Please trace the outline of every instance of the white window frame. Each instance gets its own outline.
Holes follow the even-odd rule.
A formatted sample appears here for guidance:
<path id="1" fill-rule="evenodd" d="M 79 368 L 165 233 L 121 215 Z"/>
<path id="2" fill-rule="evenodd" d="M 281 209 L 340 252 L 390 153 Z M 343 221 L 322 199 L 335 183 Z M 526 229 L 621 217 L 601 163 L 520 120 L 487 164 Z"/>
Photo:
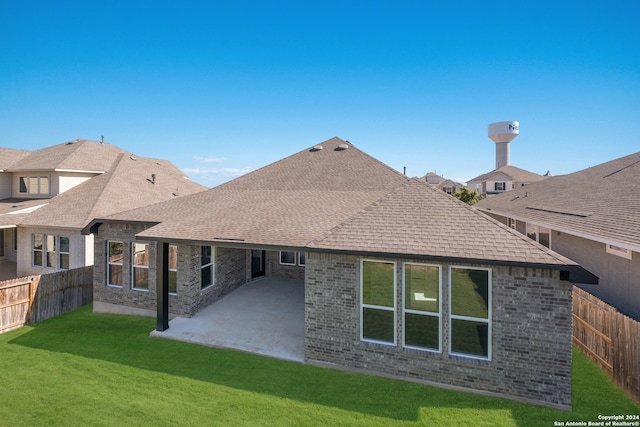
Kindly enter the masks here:
<path id="1" fill-rule="evenodd" d="M 626 259 L 631 260 L 632 258 L 632 251 L 629 249 L 620 247 L 616 245 L 610 244 L 606 244 L 606 252 Z"/>
<path id="2" fill-rule="evenodd" d="M 131 253 L 131 289 L 137 291 L 141 291 L 148 292 L 150 283 L 149 276 L 150 249 L 150 244 L 147 242 L 135 241 L 131 243 L 130 247 Z M 146 265 L 144 264 L 136 264 L 135 258 L 136 254 L 136 245 L 146 246 L 145 251 L 149 254 Z M 135 273 L 136 269 L 147 270 L 147 288 L 136 287 L 136 275 Z"/>
<path id="3" fill-rule="evenodd" d="M 402 320 L 403 324 L 402 331 L 402 343 L 403 347 L 436 353 L 442 353 L 442 269 L 442 265 L 411 262 L 404 262 L 402 266 Z M 428 312 L 419 310 L 407 309 L 406 306 L 406 274 L 406 265 L 415 265 L 429 267 L 434 267 L 438 268 L 439 281 L 438 288 L 438 300 L 438 313 Z M 405 339 L 406 326 L 405 317 L 406 313 L 433 317 L 437 317 L 439 326 L 438 331 L 438 349 L 434 349 L 430 348 L 406 344 Z"/>
<path id="4" fill-rule="evenodd" d="M 57 251 L 58 253 L 57 244 L 57 236 L 49 234 L 44 234 L 44 243 L 45 259 L 44 266 L 45 268 L 57 270 L 58 268 L 58 260 Z M 55 265 L 51 266 L 49 264 L 50 255 L 54 261 Z M 53 248 L 51 248 L 50 239 L 53 245 Z"/>
<path id="5" fill-rule="evenodd" d="M 525 226 L 525 235 L 531 239 L 541 244 L 540 241 L 540 229 L 543 228 L 547 230 L 548 230 L 549 241 L 549 245 L 548 248 L 551 248 L 552 242 L 552 232 L 551 228 L 537 225 L 530 223 L 526 223 Z M 529 234 L 530 229 L 534 229 L 535 239 L 531 238 Z M 546 247 L 548 246 L 542 245 Z"/>
<path id="6" fill-rule="evenodd" d="M 31 254 L 32 261 L 32 266 L 37 267 L 44 267 L 46 263 L 45 260 L 45 233 L 32 233 L 32 256 Z M 37 249 L 35 245 L 36 236 L 41 236 L 42 244 L 41 248 Z M 35 252 L 39 252 L 41 257 L 41 264 L 36 264 L 35 259 Z"/>
<path id="7" fill-rule="evenodd" d="M 70 269 L 71 265 L 70 249 L 71 247 L 71 240 L 69 237 L 65 236 L 56 236 L 57 240 L 58 250 L 57 259 L 58 257 L 58 269 L 61 270 L 68 270 L 68 268 L 63 268 L 62 265 L 62 257 L 63 255 L 67 255 L 68 263 Z M 63 238 L 67 239 L 68 243 L 68 251 L 62 251 L 62 246 L 61 239 L 64 239 Z"/>
<path id="8" fill-rule="evenodd" d="M 66 254 L 68 257 L 70 262 L 70 252 L 61 252 L 60 238 L 65 238 L 69 240 L 69 251 L 71 246 L 70 237 L 51 234 L 41 233 L 33 233 L 31 241 L 32 243 L 32 252 L 31 256 L 32 266 L 58 271 L 69 270 L 66 268 L 61 268 L 61 255 Z M 42 249 L 35 249 L 35 238 L 37 235 L 42 237 Z M 35 252 L 40 252 L 41 254 L 42 264 L 35 264 Z M 55 261 L 56 265 L 54 266 L 49 266 L 48 263 L 51 255 Z M 48 241 L 53 238 L 53 249 Z"/>
<path id="9" fill-rule="evenodd" d="M 51 183 L 50 177 L 47 175 L 26 175 L 22 176 L 19 176 L 18 189 L 19 194 L 28 194 L 45 195 L 49 195 L 51 191 L 50 187 Z M 42 181 L 46 180 L 47 185 L 47 192 L 42 191 Z M 22 191 L 21 187 L 21 183 L 23 180 L 26 191 Z M 32 187 L 32 180 L 35 180 L 35 191 Z"/>
<path id="10" fill-rule="evenodd" d="M 293 266 L 297 265 L 297 263 L 298 253 L 294 251 L 279 251 L 279 263 L 282 265 Z M 285 253 L 293 253 L 293 261 L 292 263 L 284 262 L 283 263 L 282 254 Z"/>
<path id="11" fill-rule="evenodd" d="M 171 268 L 170 262 L 169 265 L 168 271 L 171 272 L 175 272 L 176 274 L 176 292 L 169 292 L 169 295 L 177 295 L 177 285 L 178 259 L 177 261 L 178 253 L 178 246 L 174 244 L 170 244 L 169 247 L 169 251 L 171 251 L 171 247 L 175 247 L 176 255 L 176 266 L 175 268 Z M 169 254 L 169 260 L 170 258 L 170 253 Z"/>
<path id="12" fill-rule="evenodd" d="M 360 262 L 360 339 L 364 342 L 368 342 L 390 346 L 397 346 L 397 298 L 397 263 L 394 261 L 367 259 L 361 259 Z M 365 262 L 392 264 L 394 273 L 393 276 L 393 307 L 380 306 L 369 304 L 365 304 L 363 301 L 364 292 L 363 273 L 363 266 Z M 381 341 L 364 337 L 364 309 L 366 308 L 375 309 L 393 312 L 393 327 L 394 335 L 393 342 Z"/>
<path id="13" fill-rule="evenodd" d="M 305 252 L 297 252 L 297 261 L 299 266 L 305 267 L 306 265 L 306 257 Z"/>
<path id="14" fill-rule="evenodd" d="M 449 332 L 448 337 L 449 341 L 448 350 L 450 355 L 480 360 L 486 360 L 491 361 L 492 357 L 492 269 L 480 267 L 450 265 L 448 269 L 448 273 L 449 307 L 448 306 L 449 314 Z M 453 293 L 452 286 L 452 270 L 454 269 L 479 270 L 488 272 L 488 318 L 486 319 L 467 316 L 455 315 L 452 314 L 452 297 Z M 456 320 L 471 321 L 481 323 L 487 323 L 488 328 L 487 337 L 487 357 L 464 353 L 457 353 L 452 350 L 452 324 L 453 324 L 452 320 Z"/>
<path id="15" fill-rule="evenodd" d="M 202 264 L 202 260 L 200 267 L 201 276 L 200 283 L 200 290 L 203 291 L 207 289 L 212 288 L 215 284 L 215 246 L 209 246 L 211 249 L 211 262 L 206 264 Z M 211 283 L 203 287 L 202 278 L 202 270 L 207 267 L 211 267 Z M 209 245 L 202 245 L 200 250 L 202 251 L 202 247 L 205 247 Z"/>
<path id="16" fill-rule="evenodd" d="M 115 240 L 108 240 L 106 243 L 106 255 L 107 266 L 106 275 L 107 287 L 121 288 L 124 286 L 121 284 L 111 284 L 110 266 L 112 265 L 121 267 L 122 276 L 124 273 L 124 255 L 125 247 L 123 241 Z M 110 243 L 118 243 L 122 245 L 122 262 L 119 263 L 110 261 Z M 124 282 L 124 277 L 122 277 L 122 282 Z"/>

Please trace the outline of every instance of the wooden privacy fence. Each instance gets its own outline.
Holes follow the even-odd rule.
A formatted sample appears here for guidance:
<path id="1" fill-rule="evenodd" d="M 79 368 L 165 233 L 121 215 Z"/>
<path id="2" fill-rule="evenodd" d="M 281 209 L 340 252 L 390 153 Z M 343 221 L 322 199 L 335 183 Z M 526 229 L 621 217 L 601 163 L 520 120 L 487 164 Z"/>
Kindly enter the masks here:
<path id="1" fill-rule="evenodd" d="M 23 325 L 37 322 L 80 307 L 93 301 L 93 266 L 81 268 L 35 276 L 31 276 L 0 282 L 0 333 Z"/>
<path id="2" fill-rule="evenodd" d="M 573 342 L 579 347 L 604 370 L 609 374 L 617 385 L 623 389 L 637 401 L 640 402 L 640 322 L 626 316 L 594 296 L 581 289 L 573 286 Z"/>

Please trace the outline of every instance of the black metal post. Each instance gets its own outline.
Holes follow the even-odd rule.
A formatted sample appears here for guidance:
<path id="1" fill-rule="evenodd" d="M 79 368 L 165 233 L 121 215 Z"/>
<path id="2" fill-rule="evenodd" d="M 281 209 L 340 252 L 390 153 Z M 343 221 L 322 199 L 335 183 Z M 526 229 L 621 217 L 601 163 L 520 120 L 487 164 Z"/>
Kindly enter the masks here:
<path id="1" fill-rule="evenodd" d="M 156 265 L 157 306 L 157 331 L 166 331 L 169 327 L 169 310 L 168 305 L 169 283 L 169 242 L 158 242 L 157 246 Z"/>

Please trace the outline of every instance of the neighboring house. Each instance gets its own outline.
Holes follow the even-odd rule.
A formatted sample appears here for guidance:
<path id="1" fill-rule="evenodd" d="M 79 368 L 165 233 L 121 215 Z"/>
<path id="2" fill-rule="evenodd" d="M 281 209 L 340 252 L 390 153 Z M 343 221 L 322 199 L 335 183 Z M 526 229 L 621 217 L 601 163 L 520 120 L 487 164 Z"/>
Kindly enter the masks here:
<path id="1" fill-rule="evenodd" d="M 506 194 L 481 201 L 477 208 L 555 251 L 579 263 L 600 278 L 599 286 L 577 285 L 635 319 L 640 320 L 640 198 L 635 190 L 640 186 L 640 152 L 567 175 L 554 176 Z"/>
<path id="2" fill-rule="evenodd" d="M 440 176 L 433 172 L 428 172 L 423 178 L 427 183 L 432 185 L 448 194 L 452 195 L 463 187 L 463 185 L 449 179 L 445 179 L 444 177 Z"/>
<path id="3" fill-rule="evenodd" d="M 266 276 L 297 278 L 305 289 L 305 362 L 330 364 L 448 385 L 564 408 L 571 406 L 571 280 L 596 280 L 576 263 L 555 253 L 416 178 L 409 179 L 337 137 L 209 190 L 163 203 L 95 219 L 83 232 L 95 234 L 94 311 L 156 315 L 159 331 L 169 328 L 168 315 L 189 317 L 255 277 Z"/>
<path id="4" fill-rule="evenodd" d="M 469 180 L 467 184 L 470 189 L 477 189 L 480 194 L 485 196 L 498 194 L 528 185 L 545 179 L 547 175 L 543 176 L 509 165 L 504 165 L 492 171 Z"/>
<path id="5" fill-rule="evenodd" d="M 93 236 L 79 233 L 93 218 L 151 204 L 204 190 L 204 187 L 190 181 L 176 168 L 167 161 L 134 156 L 111 144 L 85 140 L 76 140 L 34 151 L 1 149 L 0 166 L 0 242 L 3 249 L 0 253 L 0 261 L 15 264 L 16 277 L 75 268 L 93 264 Z"/>

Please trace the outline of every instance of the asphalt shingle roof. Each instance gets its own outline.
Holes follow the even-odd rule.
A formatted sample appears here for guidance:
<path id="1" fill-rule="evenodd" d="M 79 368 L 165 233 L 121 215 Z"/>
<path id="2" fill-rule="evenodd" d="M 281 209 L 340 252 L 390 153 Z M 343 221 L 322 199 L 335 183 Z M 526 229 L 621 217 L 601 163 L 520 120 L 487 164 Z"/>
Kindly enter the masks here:
<path id="1" fill-rule="evenodd" d="M 78 139 L 73 141 L 60 144 L 34 151 L 23 157 L 8 168 L 9 172 L 32 171 L 51 171 L 55 170 L 104 172 L 110 169 L 113 163 L 124 150 L 110 144 L 87 140 Z"/>
<path id="2" fill-rule="evenodd" d="M 378 252 L 405 255 L 427 255 L 435 257 L 472 259 L 553 265 L 576 265 L 574 262 L 532 241 L 525 236 L 500 224 L 469 206 L 418 179 L 412 179 L 401 187 L 383 197 L 337 227 L 325 236 L 310 243 L 310 248 L 360 252 Z"/>
<path id="3" fill-rule="evenodd" d="M 553 229 L 590 236 L 596 240 L 611 241 L 630 245 L 640 249 L 640 198 L 637 194 L 637 189 L 640 185 L 640 152 L 633 154 L 567 175 L 553 176 L 527 186 L 482 200 L 476 207 L 484 211 L 548 226 Z"/>
<path id="4" fill-rule="evenodd" d="M 411 180 L 349 144 L 348 149 L 340 149 L 346 142 L 334 137 L 320 144 L 321 150 L 308 149 L 210 190 L 179 199 L 113 215 L 107 218 L 93 220 L 95 225 L 105 221 L 138 221 L 151 223 L 151 227 L 138 234 L 139 239 L 223 243 L 233 242 L 241 244 L 304 248 L 322 250 L 425 256 L 495 262 L 578 267 L 574 262 L 508 228 L 417 178 Z"/>
<path id="5" fill-rule="evenodd" d="M 511 181 L 528 183 L 535 182 L 545 179 L 547 177 L 510 165 L 504 165 L 502 167 L 476 177 L 467 182 L 483 182 L 488 180 L 495 175 L 503 174 L 511 178 Z"/>
<path id="6" fill-rule="evenodd" d="M 51 199 L 40 200 L 48 204 L 25 217 L 19 225 L 28 226 L 41 226 L 82 228 L 94 218 L 107 216 L 115 213 L 167 200 L 205 190 L 205 187 L 190 181 L 174 166 L 169 162 L 119 153 L 109 172 L 94 177 Z M 155 174 L 155 180 L 151 177 Z"/>
<path id="7" fill-rule="evenodd" d="M 30 154 L 31 152 L 27 150 L 23 150 L 7 148 L 0 148 L 0 171 L 5 171 L 10 168 L 14 164 Z"/>
<path id="8" fill-rule="evenodd" d="M 180 239 L 202 241 L 228 240 L 267 245 L 301 246 L 334 226 L 406 181 L 406 177 L 339 138 L 333 138 L 318 145 L 323 149 L 310 148 L 202 193 L 182 198 L 179 202 L 165 203 L 115 215 L 108 219 L 116 219 L 155 222 L 161 223 L 141 233 L 139 237 Z"/>

